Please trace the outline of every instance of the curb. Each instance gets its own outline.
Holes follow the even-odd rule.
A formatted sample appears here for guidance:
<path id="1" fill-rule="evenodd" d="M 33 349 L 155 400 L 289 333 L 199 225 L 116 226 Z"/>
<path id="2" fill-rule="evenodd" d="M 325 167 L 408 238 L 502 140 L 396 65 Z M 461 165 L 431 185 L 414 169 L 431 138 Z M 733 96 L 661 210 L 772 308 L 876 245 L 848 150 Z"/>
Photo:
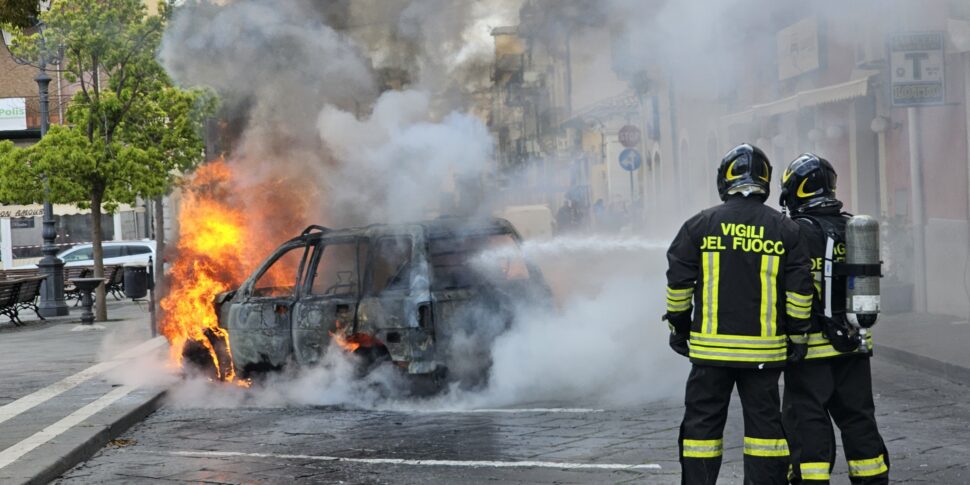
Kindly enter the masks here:
<path id="1" fill-rule="evenodd" d="M 84 428 L 84 434 L 78 442 L 70 444 L 67 451 L 56 456 L 52 456 L 27 467 L 17 478 L 27 484 L 47 484 L 80 463 L 88 459 L 100 450 L 111 441 L 148 416 L 160 407 L 166 391 L 162 390 L 157 390 L 149 397 L 134 407 L 126 410 L 119 416 L 114 418 L 105 426 L 93 426 Z"/>
<path id="2" fill-rule="evenodd" d="M 970 386 L 970 368 L 968 368 L 921 355 L 887 346 L 884 344 L 879 344 L 874 353 L 875 355 L 884 356 L 889 360 L 901 365 L 908 366 L 929 374 L 946 379 L 959 384 Z"/>

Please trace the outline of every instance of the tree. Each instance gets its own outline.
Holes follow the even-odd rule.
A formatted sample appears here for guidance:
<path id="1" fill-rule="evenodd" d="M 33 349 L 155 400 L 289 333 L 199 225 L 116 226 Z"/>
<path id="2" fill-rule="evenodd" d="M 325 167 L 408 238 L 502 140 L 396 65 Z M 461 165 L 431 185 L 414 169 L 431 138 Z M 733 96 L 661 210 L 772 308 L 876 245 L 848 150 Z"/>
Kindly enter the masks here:
<path id="1" fill-rule="evenodd" d="M 32 26 L 40 10 L 40 2 L 37 0 L 0 0 L 0 23 L 5 24 L 9 24 L 15 27 L 24 28 Z"/>
<path id="2" fill-rule="evenodd" d="M 44 47 L 63 49 L 64 59 L 60 67 L 66 79 L 81 86 L 67 109 L 67 126 L 55 126 L 38 144 L 22 149 L 8 149 L 0 168 L 0 196 L 19 201 L 41 200 L 45 184 L 49 185 L 51 201 L 90 207 L 95 277 L 103 277 L 101 215 L 104 210 L 111 212 L 120 203 L 133 203 L 136 196 L 151 197 L 166 193 L 179 173 L 202 161 L 201 116 L 198 109 L 213 104 L 205 93 L 175 89 L 154 56 L 170 9 L 163 3 L 160 16 L 149 16 L 141 0 L 59 0 L 39 16 L 45 25 L 43 34 L 22 32 L 14 36 L 12 49 L 19 58 L 40 59 Z M 96 318 L 107 319 L 103 286 L 98 288 Z"/>

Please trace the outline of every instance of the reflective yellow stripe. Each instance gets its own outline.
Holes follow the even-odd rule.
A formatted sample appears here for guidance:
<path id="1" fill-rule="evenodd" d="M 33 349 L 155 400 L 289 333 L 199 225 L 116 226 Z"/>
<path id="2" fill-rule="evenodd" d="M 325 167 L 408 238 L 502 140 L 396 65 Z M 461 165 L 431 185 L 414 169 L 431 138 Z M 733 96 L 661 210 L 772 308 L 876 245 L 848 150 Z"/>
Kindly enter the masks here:
<path id="1" fill-rule="evenodd" d="M 786 291 L 786 297 L 787 301 L 798 304 L 802 306 L 810 306 L 812 303 L 812 296 L 798 293 L 791 291 Z"/>
<path id="2" fill-rule="evenodd" d="M 810 463 L 802 463 L 799 465 L 801 478 L 804 480 L 816 480 L 825 481 L 830 480 L 830 464 L 826 462 L 814 462 Z"/>
<path id="3" fill-rule="evenodd" d="M 780 260 L 779 256 L 762 255 L 761 262 L 760 278 L 761 288 L 761 304 L 760 313 L 761 335 L 766 336 L 776 335 L 777 326 L 777 317 L 776 313 L 778 295 L 776 282 Z"/>
<path id="4" fill-rule="evenodd" d="M 850 477 L 868 477 L 878 475 L 888 471 L 888 467 L 885 462 L 884 455 L 880 454 L 878 457 L 869 459 L 857 460 L 849 460 L 848 463 Z"/>
<path id="5" fill-rule="evenodd" d="M 808 349 L 806 359 L 817 359 L 860 353 L 864 353 L 869 350 L 873 349 L 871 329 L 866 336 L 866 349 L 860 349 L 848 352 L 840 352 L 833 347 L 823 333 L 819 332 L 809 334 Z"/>
<path id="6" fill-rule="evenodd" d="M 812 296 L 791 291 L 786 291 L 786 307 L 788 315 L 794 318 L 802 319 L 806 319 L 810 317 L 812 302 Z"/>
<path id="7" fill-rule="evenodd" d="M 691 332 L 690 337 L 691 343 L 703 346 L 739 348 L 768 349 L 782 348 L 786 345 L 784 336 L 774 336 L 770 337 L 737 335 L 710 335 L 698 332 Z"/>
<path id="8" fill-rule="evenodd" d="M 690 298 L 692 295 L 694 290 L 693 288 L 675 289 L 668 286 L 667 289 L 667 298 Z"/>
<path id="9" fill-rule="evenodd" d="M 784 438 L 780 439 L 772 439 L 752 438 L 744 436 L 744 453 L 751 456 L 772 457 L 780 457 L 789 456 L 789 451 L 787 442 Z"/>
<path id="10" fill-rule="evenodd" d="M 805 335 L 789 335 L 789 339 L 794 343 L 799 344 L 807 344 L 808 342 L 808 337 Z"/>
<path id="11" fill-rule="evenodd" d="M 787 355 L 786 349 L 782 348 L 778 350 L 766 349 L 738 349 L 715 347 L 709 347 L 691 343 L 689 349 L 689 357 L 704 360 L 747 362 L 773 362 L 786 360 Z"/>
<path id="12" fill-rule="evenodd" d="M 683 453 L 683 457 L 698 458 L 712 458 L 721 456 L 723 449 L 723 439 L 707 440 L 702 440 L 682 439 Z"/>
<path id="13" fill-rule="evenodd" d="M 702 304 L 702 332 L 709 334 L 717 334 L 718 298 L 719 274 L 720 273 L 719 262 L 720 252 L 703 252 L 702 257 L 703 293 Z"/>

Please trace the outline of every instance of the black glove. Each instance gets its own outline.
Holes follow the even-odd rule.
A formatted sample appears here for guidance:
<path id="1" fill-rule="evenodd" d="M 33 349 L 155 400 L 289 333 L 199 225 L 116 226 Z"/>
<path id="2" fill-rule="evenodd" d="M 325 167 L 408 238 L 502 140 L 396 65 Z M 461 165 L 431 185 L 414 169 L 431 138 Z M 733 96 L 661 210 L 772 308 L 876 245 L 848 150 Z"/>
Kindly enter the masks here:
<path id="1" fill-rule="evenodd" d="M 689 334 L 671 333 L 669 339 L 669 346 L 677 353 L 684 356 L 689 356 L 688 335 Z"/>
<path id="2" fill-rule="evenodd" d="M 681 312 L 671 313 L 669 312 L 663 315 L 662 320 L 667 321 L 671 328 L 672 333 L 682 334 L 686 336 L 689 335 L 692 321 L 692 310 L 690 309 Z"/>
<path id="3" fill-rule="evenodd" d="M 788 338 L 788 362 L 793 364 L 801 361 L 805 359 L 808 350 L 807 339 L 807 335 L 803 334 L 804 335 L 790 335 Z"/>

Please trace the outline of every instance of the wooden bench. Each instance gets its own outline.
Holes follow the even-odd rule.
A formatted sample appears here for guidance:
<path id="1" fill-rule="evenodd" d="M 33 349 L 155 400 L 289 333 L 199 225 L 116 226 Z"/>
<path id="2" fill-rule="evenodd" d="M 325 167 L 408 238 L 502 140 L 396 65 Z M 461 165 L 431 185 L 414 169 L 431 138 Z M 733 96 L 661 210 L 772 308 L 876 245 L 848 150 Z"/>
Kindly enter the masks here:
<path id="1" fill-rule="evenodd" d="M 93 268 L 86 266 L 73 266 L 64 268 L 64 290 L 65 300 L 70 299 L 75 300 L 74 306 L 77 306 L 81 300 L 81 296 L 80 292 L 70 281 L 71 279 L 88 277 L 93 274 Z"/>
<path id="2" fill-rule="evenodd" d="M 104 268 L 104 275 L 106 282 L 105 290 L 107 294 L 109 293 L 118 301 L 125 299 L 124 290 L 124 265 L 106 265 Z"/>
<path id="3" fill-rule="evenodd" d="M 17 317 L 17 301 L 19 294 L 20 283 L 15 280 L 0 280 L 0 314 L 7 316 L 16 326 L 22 325 Z"/>
<path id="4" fill-rule="evenodd" d="M 46 277 L 44 276 L 32 276 L 28 277 L 13 279 L 7 279 L 0 282 L 0 312 L 8 317 L 14 324 L 19 326 L 23 324 L 19 317 L 19 312 L 23 309 L 28 308 L 33 310 L 39 319 L 45 320 L 40 314 L 36 302 L 40 294 L 41 284 Z"/>

